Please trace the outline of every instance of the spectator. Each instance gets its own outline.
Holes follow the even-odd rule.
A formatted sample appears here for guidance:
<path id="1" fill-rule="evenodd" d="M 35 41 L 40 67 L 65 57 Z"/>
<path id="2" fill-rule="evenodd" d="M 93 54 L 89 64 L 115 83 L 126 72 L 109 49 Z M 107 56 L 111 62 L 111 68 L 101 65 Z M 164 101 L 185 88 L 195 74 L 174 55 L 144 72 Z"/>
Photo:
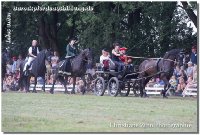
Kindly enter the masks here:
<path id="1" fill-rule="evenodd" d="M 186 69 L 188 66 L 188 64 L 187 64 L 190 60 L 190 55 L 188 54 L 186 54 L 184 60 L 184 68 Z"/>
<path id="2" fill-rule="evenodd" d="M 154 87 L 155 83 L 156 85 L 155 78 L 151 78 L 151 80 L 147 83 L 147 87 Z"/>
<path id="3" fill-rule="evenodd" d="M 180 66 L 178 64 L 174 70 L 174 73 L 173 74 L 176 78 L 177 80 L 179 76 L 180 78 Z"/>
<path id="4" fill-rule="evenodd" d="M 175 76 L 174 75 L 170 78 L 169 83 L 170 83 L 172 88 L 175 89 L 177 88 L 178 82 Z"/>
<path id="5" fill-rule="evenodd" d="M 14 56 L 12 60 L 13 60 L 12 69 L 12 73 L 16 73 L 17 69 L 17 58 Z"/>
<path id="6" fill-rule="evenodd" d="M 59 61 L 59 59 L 57 51 L 54 51 L 54 55 L 51 59 L 52 71 L 53 75 L 54 74 L 54 70 L 55 71 Z"/>
<path id="7" fill-rule="evenodd" d="M 11 61 L 7 61 L 6 64 L 6 72 L 7 74 L 11 74 L 12 72 L 12 68 Z"/>
<path id="8" fill-rule="evenodd" d="M 160 78 L 156 78 L 156 85 L 155 83 L 154 87 L 161 87 L 165 85 L 163 84 L 165 84 L 163 80 L 160 80 Z"/>
<path id="9" fill-rule="evenodd" d="M 197 88 L 197 82 L 194 82 L 192 78 L 193 77 L 189 77 L 187 81 L 187 84 L 184 90 L 182 95 L 185 96 L 185 94 L 188 88 Z"/>
<path id="10" fill-rule="evenodd" d="M 197 83 L 197 79 L 198 75 L 197 70 L 197 65 L 194 65 L 193 70 L 193 82 Z"/>
<path id="11" fill-rule="evenodd" d="M 20 66 L 24 61 L 21 54 L 18 56 L 17 65 L 17 70 L 21 69 L 20 68 Z"/>
<path id="12" fill-rule="evenodd" d="M 10 74 L 6 77 L 5 82 L 5 89 L 8 90 L 16 90 L 15 87 L 16 80 L 15 82 L 14 78 L 12 74 Z"/>
<path id="13" fill-rule="evenodd" d="M 52 85 L 53 83 L 53 75 L 51 74 L 49 78 L 47 80 L 48 82 L 47 83 L 48 85 Z"/>
<path id="14" fill-rule="evenodd" d="M 195 44 L 192 48 L 191 58 L 191 62 L 193 63 L 194 66 L 194 64 L 197 65 L 197 46 Z"/>
<path id="15" fill-rule="evenodd" d="M 7 60 L 5 61 L 10 61 L 11 55 L 10 50 L 11 49 L 7 48 L 3 51 L 3 57 Z"/>
<path id="16" fill-rule="evenodd" d="M 49 61 L 45 61 L 46 69 L 45 80 L 47 80 L 47 83 L 52 73 L 52 72 L 51 68 L 52 69 L 51 65 Z"/>
<path id="17" fill-rule="evenodd" d="M 182 94 L 182 93 L 186 86 L 186 84 L 183 77 L 179 77 L 179 81 L 176 92 L 178 94 Z"/>
<path id="18" fill-rule="evenodd" d="M 185 80 L 183 81 L 187 81 L 187 76 L 185 72 L 185 70 L 181 69 L 180 72 L 180 77 L 181 77 Z"/>
<path id="19" fill-rule="evenodd" d="M 179 66 L 183 66 L 184 64 L 184 50 L 181 50 L 179 57 Z"/>
<path id="20" fill-rule="evenodd" d="M 190 60 L 188 63 L 188 68 L 186 69 L 186 73 L 187 77 L 191 77 L 189 76 L 193 77 L 193 69 L 192 62 Z"/>

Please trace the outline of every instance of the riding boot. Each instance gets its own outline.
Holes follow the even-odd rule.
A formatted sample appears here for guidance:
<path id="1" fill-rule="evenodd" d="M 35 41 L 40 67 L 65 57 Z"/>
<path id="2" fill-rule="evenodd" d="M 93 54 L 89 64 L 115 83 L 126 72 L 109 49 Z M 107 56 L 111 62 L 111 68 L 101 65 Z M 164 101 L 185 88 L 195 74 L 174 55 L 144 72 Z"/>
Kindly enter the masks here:
<path id="1" fill-rule="evenodd" d="M 25 76 L 28 76 L 28 72 L 30 67 L 28 64 L 26 67 L 26 69 L 24 73 Z"/>
<path id="2" fill-rule="evenodd" d="M 63 74 L 65 70 L 65 65 L 66 61 L 64 61 L 60 68 L 59 72 L 57 72 Z"/>

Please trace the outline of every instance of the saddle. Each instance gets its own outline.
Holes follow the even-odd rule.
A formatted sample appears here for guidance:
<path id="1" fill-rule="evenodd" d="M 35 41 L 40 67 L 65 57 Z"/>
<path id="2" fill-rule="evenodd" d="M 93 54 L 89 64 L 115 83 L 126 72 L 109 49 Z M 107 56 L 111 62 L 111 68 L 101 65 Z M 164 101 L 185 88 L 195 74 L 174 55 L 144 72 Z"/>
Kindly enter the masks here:
<path id="1" fill-rule="evenodd" d="M 59 69 L 58 73 L 67 75 L 71 75 L 72 65 L 72 58 L 75 58 L 73 57 L 68 57 L 64 60 L 63 61 L 59 67 Z"/>

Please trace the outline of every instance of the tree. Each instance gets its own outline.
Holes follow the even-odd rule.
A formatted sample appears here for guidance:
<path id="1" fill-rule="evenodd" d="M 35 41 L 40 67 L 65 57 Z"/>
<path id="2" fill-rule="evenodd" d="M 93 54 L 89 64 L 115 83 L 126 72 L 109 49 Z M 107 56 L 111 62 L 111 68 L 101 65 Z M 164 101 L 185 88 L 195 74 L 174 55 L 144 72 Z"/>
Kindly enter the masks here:
<path id="1" fill-rule="evenodd" d="M 188 4 L 186 1 L 183 1 L 181 2 L 183 6 L 183 10 L 184 8 L 185 10 L 192 21 L 196 27 L 197 29 L 197 17 L 190 6 Z"/>

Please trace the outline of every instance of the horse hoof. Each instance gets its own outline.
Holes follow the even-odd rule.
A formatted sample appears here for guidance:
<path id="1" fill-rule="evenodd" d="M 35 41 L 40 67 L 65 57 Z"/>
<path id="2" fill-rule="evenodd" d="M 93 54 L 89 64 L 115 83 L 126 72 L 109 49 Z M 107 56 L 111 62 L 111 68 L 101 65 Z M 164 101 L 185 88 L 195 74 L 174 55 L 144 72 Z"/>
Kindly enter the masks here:
<path id="1" fill-rule="evenodd" d="M 163 98 L 168 99 L 168 97 L 167 96 L 163 96 Z"/>
<path id="2" fill-rule="evenodd" d="M 71 94 L 75 94 L 74 90 L 73 92 L 72 90 Z"/>

